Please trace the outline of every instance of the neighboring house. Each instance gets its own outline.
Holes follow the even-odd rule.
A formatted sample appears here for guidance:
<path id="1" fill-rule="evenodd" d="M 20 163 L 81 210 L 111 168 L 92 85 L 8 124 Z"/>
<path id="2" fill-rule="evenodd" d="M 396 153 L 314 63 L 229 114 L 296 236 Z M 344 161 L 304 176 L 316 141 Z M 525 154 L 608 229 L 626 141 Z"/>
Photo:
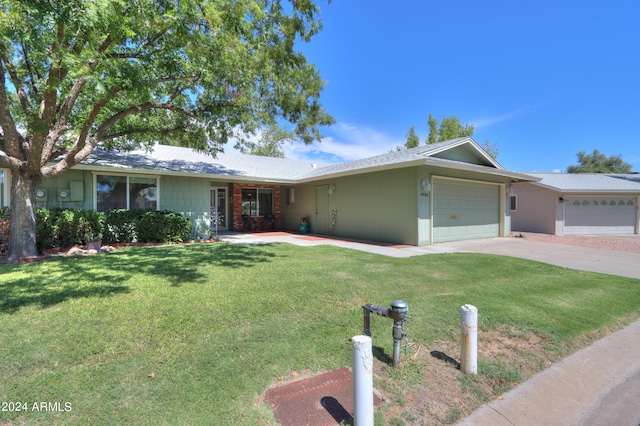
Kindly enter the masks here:
<path id="1" fill-rule="evenodd" d="M 301 218 L 307 218 L 312 233 L 412 245 L 426 245 L 445 241 L 510 235 L 511 225 L 508 197 L 512 183 L 536 181 L 531 176 L 506 171 L 469 137 L 453 140 L 385 154 L 360 160 L 331 165 L 320 165 L 307 161 L 245 155 L 234 153 L 220 153 L 216 158 L 184 148 L 156 145 L 151 152 L 124 152 L 97 150 L 84 162 L 56 178 L 43 181 L 38 189 L 38 206 L 94 209 L 104 211 L 116 208 L 152 208 L 182 212 L 194 222 L 194 232 L 203 227 L 213 225 L 222 230 L 244 231 L 248 227 L 242 215 L 250 217 L 252 230 L 265 229 L 265 216 L 274 215 L 274 229 L 298 231 Z"/>
<path id="2" fill-rule="evenodd" d="M 512 230 L 563 235 L 588 234 L 640 234 L 640 215 L 638 208 L 640 201 L 640 174 L 577 174 L 555 173 L 530 173 L 529 175 L 539 178 L 540 182 L 517 183 L 512 186 L 514 193 L 511 204 Z"/>

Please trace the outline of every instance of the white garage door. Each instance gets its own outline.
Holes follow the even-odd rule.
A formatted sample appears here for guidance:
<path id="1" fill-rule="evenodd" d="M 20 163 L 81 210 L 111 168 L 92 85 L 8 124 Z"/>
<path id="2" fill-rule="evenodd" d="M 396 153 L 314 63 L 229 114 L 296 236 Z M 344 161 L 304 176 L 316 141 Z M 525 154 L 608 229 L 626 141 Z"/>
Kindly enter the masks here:
<path id="1" fill-rule="evenodd" d="M 433 243 L 469 239 L 495 237 L 499 236 L 500 218 L 500 201 L 498 185 L 486 184 L 467 181 L 449 180 L 434 180 L 433 191 Z"/>
<path id="2" fill-rule="evenodd" d="M 585 234 L 633 234 L 635 231 L 636 215 L 636 204 L 633 199 L 622 197 L 610 198 L 612 197 L 592 196 L 594 197 L 565 198 L 565 216 L 564 233 L 568 235 Z"/>

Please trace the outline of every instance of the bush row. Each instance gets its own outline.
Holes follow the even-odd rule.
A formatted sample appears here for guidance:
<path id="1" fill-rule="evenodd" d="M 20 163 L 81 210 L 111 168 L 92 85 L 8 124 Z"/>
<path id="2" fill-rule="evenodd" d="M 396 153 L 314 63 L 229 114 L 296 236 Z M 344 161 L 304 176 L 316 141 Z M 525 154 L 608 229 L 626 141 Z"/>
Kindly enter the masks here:
<path id="1" fill-rule="evenodd" d="M 38 208 L 36 212 L 36 243 L 39 251 L 54 248 L 65 248 L 86 243 L 88 239 L 92 240 L 99 239 L 106 244 L 141 242 L 163 243 L 187 241 L 191 239 L 192 227 L 190 220 L 180 213 L 166 210 L 162 211 L 149 209 L 141 210 L 113 210 L 107 213 L 90 210 L 74 209 L 50 209 Z M 7 247 L 9 236 L 9 207 L 0 208 L 0 250 Z"/>

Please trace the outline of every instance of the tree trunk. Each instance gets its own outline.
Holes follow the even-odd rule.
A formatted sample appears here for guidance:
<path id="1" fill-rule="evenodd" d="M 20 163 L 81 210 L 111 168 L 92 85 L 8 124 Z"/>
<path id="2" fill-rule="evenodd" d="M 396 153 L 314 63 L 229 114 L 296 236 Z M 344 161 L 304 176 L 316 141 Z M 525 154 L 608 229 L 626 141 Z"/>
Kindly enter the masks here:
<path id="1" fill-rule="evenodd" d="M 39 182 L 37 179 L 29 178 L 18 172 L 13 172 L 11 182 L 11 212 L 10 227 L 9 248 L 7 260 L 10 262 L 16 262 L 23 258 L 34 257 L 38 255 L 36 243 L 36 209 L 35 204 L 37 187 Z"/>

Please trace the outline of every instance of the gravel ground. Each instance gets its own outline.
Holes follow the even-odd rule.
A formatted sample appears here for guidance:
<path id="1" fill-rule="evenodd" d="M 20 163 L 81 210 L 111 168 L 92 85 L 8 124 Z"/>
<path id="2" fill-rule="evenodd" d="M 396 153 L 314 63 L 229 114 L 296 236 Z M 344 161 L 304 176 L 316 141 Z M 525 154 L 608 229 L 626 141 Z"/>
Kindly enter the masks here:
<path id="1" fill-rule="evenodd" d="M 514 232 L 511 237 L 516 237 L 525 238 L 536 241 L 593 248 L 608 250 L 621 251 L 636 253 L 640 253 L 640 235 L 628 236 L 590 236 L 578 235 L 564 236 L 545 234 L 522 232 Z"/>

